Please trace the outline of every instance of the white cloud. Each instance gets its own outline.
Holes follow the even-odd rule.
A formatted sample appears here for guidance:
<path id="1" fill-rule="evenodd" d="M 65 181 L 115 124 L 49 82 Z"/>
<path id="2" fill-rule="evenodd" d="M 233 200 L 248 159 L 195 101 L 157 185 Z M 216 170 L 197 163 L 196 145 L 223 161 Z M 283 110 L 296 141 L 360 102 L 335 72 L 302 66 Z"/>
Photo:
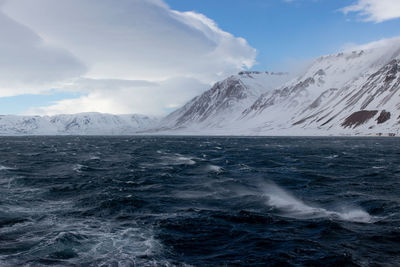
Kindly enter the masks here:
<path id="1" fill-rule="evenodd" d="M 353 51 L 369 50 L 386 47 L 385 51 L 387 55 L 389 50 L 393 50 L 393 53 L 400 53 L 399 47 L 400 45 L 400 37 L 394 37 L 392 38 L 385 38 L 375 41 L 364 44 L 360 44 L 348 43 L 343 45 L 341 49 L 341 51 L 342 51 L 348 52 Z"/>
<path id="2" fill-rule="evenodd" d="M 381 66 L 387 63 L 395 58 L 400 58 L 400 37 L 395 37 L 393 38 L 385 38 L 380 40 L 367 43 L 363 44 L 356 44 L 348 43 L 342 46 L 342 51 L 346 52 L 359 51 L 364 51 L 366 52 L 363 57 L 365 61 L 372 62 L 377 66 Z"/>
<path id="3" fill-rule="evenodd" d="M 400 17 L 400 0 L 358 0 L 354 5 L 348 6 L 341 10 L 346 14 L 353 12 L 359 13 L 363 17 L 365 21 L 371 21 L 379 23 L 388 20 L 395 19 Z"/>
<path id="4" fill-rule="evenodd" d="M 204 91 L 210 83 L 237 72 L 243 68 L 250 67 L 255 63 L 256 51 L 244 40 L 220 29 L 215 22 L 201 14 L 193 12 L 180 12 L 170 9 L 162 0 L 34 0 L 5 0 L 1 11 L 22 25 L 27 25 L 48 49 L 53 51 L 60 59 L 49 60 L 55 71 L 59 68 L 67 69 L 61 73 L 65 76 L 49 75 L 45 81 L 59 82 L 57 88 L 64 90 L 87 91 L 88 95 L 78 100 L 64 100 L 49 108 L 42 108 L 40 112 L 53 112 L 57 109 L 66 113 L 86 111 L 94 111 L 116 113 L 159 113 L 164 107 L 177 105 L 199 93 L 200 84 Z M 150 86 L 133 85 L 133 80 L 142 80 L 158 84 Z M 28 55 L 37 57 L 39 62 L 43 57 L 35 51 L 25 50 Z M 27 75 L 34 75 L 34 67 L 26 67 Z M 23 83 L 30 84 L 28 79 L 18 79 Z M 81 66 L 71 66 L 75 62 L 82 62 Z M 60 57 L 69 55 L 69 61 Z M 70 75 L 75 76 L 75 81 L 71 81 Z M 82 66 L 87 68 L 86 72 L 82 72 Z M 9 93 L 18 94 L 17 90 Z M 128 102 L 129 96 L 134 99 Z M 0 91 L 4 89 L 0 83 Z M 86 83 L 90 80 L 90 86 Z"/>

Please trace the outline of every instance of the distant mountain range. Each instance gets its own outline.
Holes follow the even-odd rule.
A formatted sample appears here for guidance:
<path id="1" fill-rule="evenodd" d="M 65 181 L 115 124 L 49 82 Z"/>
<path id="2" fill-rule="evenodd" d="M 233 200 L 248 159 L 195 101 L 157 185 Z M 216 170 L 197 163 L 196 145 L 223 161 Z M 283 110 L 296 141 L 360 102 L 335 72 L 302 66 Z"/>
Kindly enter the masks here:
<path id="1" fill-rule="evenodd" d="M 126 135 L 135 134 L 140 131 L 153 127 L 158 123 L 158 119 L 142 115 L 116 115 L 96 113 L 78 113 L 80 114 L 47 116 L 26 116 L 4 115 L 0 116 L 0 135 Z"/>
<path id="2" fill-rule="evenodd" d="M 72 115 L 40 116 L 0 116 L 0 135 L 67 134 L 144 134 L 211 135 L 379 135 L 398 135 L 400 128 L 400 39 L 395 39 L 383 46 L 369 49 L 324 56 L 316 59 L 297 77 L 293 77 L 286 73 L 244 71 L 215 84 L 211 89 L 194 98 L 181 108 L 161 119 L 140 115 L 115 115 L 95 113 L 85 113 Z"/>

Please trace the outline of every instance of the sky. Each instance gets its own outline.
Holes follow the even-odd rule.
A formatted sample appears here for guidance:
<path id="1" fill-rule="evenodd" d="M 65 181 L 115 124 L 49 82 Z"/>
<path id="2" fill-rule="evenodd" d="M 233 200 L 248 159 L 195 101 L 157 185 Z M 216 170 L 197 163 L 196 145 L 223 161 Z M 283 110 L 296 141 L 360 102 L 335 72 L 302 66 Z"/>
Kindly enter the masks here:
<path id="1" fill-rule="evenodd" d="M 27 114 L 50 115 L 63 113 L 98 112 L 118 114 L 128 114 L 137 113 L 158 116 L 165 115 L 207 89 L 215 82 L 244 69 L 272 71 L 291 71 L 316 57 L 351 49 L 374 41 L 400 36 L 400 0 L 394 0 L 164 0 L 0 0 L 0 98 L 0 114 Z"/>

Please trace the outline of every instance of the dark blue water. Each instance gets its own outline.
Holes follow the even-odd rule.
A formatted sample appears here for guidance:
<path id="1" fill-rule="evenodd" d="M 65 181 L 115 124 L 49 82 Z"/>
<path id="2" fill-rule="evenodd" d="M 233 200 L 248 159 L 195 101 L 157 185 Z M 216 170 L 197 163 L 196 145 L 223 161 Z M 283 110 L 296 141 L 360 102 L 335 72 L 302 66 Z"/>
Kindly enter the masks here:
<path id="1" fill-rule="evenodd" d="M 228 138 L 186 137 L 2 137 L 0 141 L 0 266 L 175 266 L 261 266 L 400 266 L 400 139 L 394 138 Z"/>

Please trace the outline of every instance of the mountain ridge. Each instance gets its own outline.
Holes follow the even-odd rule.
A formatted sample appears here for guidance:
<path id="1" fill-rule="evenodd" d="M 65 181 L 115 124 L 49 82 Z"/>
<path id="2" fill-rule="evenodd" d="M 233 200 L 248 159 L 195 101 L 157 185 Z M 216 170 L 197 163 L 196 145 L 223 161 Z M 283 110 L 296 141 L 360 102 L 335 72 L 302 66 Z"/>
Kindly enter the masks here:
<path id="1" fill-rule="evenodd" d="M 192 106 L 203 106 L 213 102 L 214 98 L 204 104 L 204 96 L 210 93 L 214 87 L 185 105 L 185 112 L 184 116 L 192 118 L 191 123 L 180 123 L 181 108 L 174 112 L 175 120 L 167 116 L 168 124 L 164 119 L 160 122 L 170 126 L 156 130 L 168 134 L 251 135 L 393 135 L 399 134 L 400 105 L 400 38 L 395 38 L 385 45 L 381 46 L 319 57 L 312 62 L 301 75 L 289 80 L 284 81 L 279 85 L 264 84 L 266 88 L 257 99 L 252 99 L 253 104 L 238 105 L 234 115 L 229 115 L 229 111 L 220 110 L 220 122 L 216 127 L 214 118 L 199 121 L 195 119 L 198 113 L 189 114 Z M 219 89 L 221 93 L 232 90 L 229 85 Z M 258 75 L 250 76 L 253 84 L 259 82 Z M 216 84 L 223 85 L 224 81 Z"/>

